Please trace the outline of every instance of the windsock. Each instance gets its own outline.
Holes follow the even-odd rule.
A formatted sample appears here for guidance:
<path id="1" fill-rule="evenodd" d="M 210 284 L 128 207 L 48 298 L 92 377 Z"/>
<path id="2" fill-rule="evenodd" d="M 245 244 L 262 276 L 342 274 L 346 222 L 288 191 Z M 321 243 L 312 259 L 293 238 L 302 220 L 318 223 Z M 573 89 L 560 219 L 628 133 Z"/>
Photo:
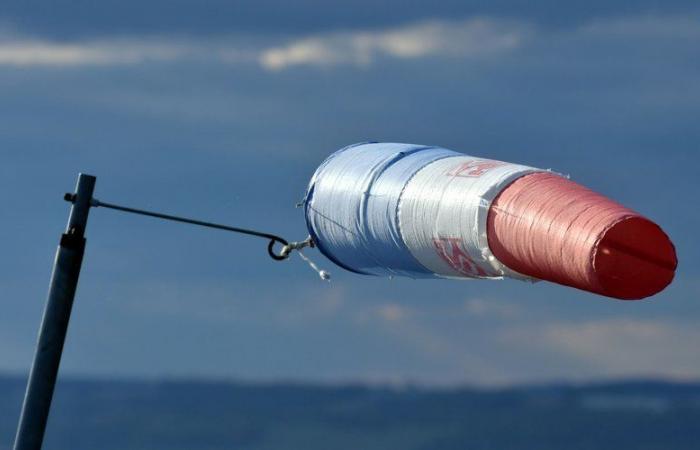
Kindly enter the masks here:
<path id="1" fill-rule="evenodd" d="M 531 167 L 470 156 L 439 147 L 394 143 L 362 143 L 346 147 L 330 155 L 316 171 L 309 184 L 304 204 L 307 227 L 314 243 L 323 254 L 339 266 L 359 274 L 421 278 L 500 279 L 505 277 L 533 281 L 544 280 L 619 299 L 639 299 L 659 293 L 672 281 L 677 264 L 674 245 L 660 227 L 641 215 L 556 173 Z"/>

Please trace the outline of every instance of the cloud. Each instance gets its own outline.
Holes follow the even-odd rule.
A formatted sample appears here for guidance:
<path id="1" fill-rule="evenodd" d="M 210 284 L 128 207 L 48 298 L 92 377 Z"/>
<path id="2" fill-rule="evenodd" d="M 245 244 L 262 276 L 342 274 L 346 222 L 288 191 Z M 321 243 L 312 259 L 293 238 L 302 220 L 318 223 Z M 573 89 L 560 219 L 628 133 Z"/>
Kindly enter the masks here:
<path id="1" fill-rule="evenodd" d="M 494 300 L 487 300 L 479 298 L 465 300 L 464 308 L 468 315 L 478 317 L 511 318 L 517 316 L 520 310 L 517 306 Z"/>
<path id="2" fill-rule="evenodd" d="M 261 66 L 270 70 L 282 70 L 297 66 L 330 67 L 344 65 L 366 67 L 383 58 L 405 59 L 417 59 L 430 57 L 471 58 L 482 58 L 506 53 L 523 47 L 536 41 L 548 48 L 557 42 L 572 38 L 581 38 L 592 41 L 603 39 L 616 41 L 658 39 L 697 39 L 700 35 L 696 17 L 664 16 L 629 16 L 616 19 L 601 19 L 588 22 L 580 27 L 563 31 L 543 32 L 527 21 L 484 17 L 457 21 L 439 20 L 425 21 L 373 31 L 359 30 L 327 33 L 294 40 L 284 45 L 267 48 L 261 51 L 258 59 Z"/>
<path id="3" fill-rule="evenodd" d="M 204 61 L 226 64 L 258 65 L 266 70 L 279 71 L 298 66 L 307 66 L 323 68 L 342 66 L 367 67 L 384 59 L 417 60 L 436 57 L 475 60 L 501 55 L 538 43 L 550 48 L 553 43 L 568 39 L 601 40 L 620 42 L 627 40 L 637 41 L 656 38 L 661 40 L 696 39 L 700 37 L 696 17 L 661 17 L 631 16 L 622 18 L 591 21 L 577 28 L 561 31 L 536 30 L 532 22 L 492 17 L 480 17 L 463 20 L 426 20 L 383 29 L 333 31 L 276 43 L 269 36 L 252 34 L 246 37 L 223 34 L 204 37 L 167 37 L 139 36 L 61 41 L 53 41 L 0 30 L 0 66 L 31 67 L 63 67 L 131 65 L 153 62 L 181 62 Z"/>
<path id="4" fill-rule="evenodd" d="M 142 36 L 138 35 L 96 39 L 86 39 L 70 41 L 56 41 L 36 38 L 0 28 L 0 66 L 31 67 L 128 66 L 149 63 L 194 63 L 211 62 L 228 65 L 235 64 L 256 64 L 263 45 L 260 40 L 248 40 L 244 43 L 235 36 L 226 35 L 198 38 L 179 36 Z"/>
<path id="5" fill-rule="evenodd" d="M 408 314 L 407 309 L 397 304 L 386 304 L 378 307 L 377 312 L 378 316 L 382 319 L 389 322 L 394 322 L 399 321 L 406 318 Z"/>
<path id="6" fill-rule="evenodd" d="M 323 66 L 350 65 L 366 66 L 380 58 L 416 59 L 433 56 L 456 57 L 473 57 L 490 55 L 519 47 L 532 31 L 532 27 L 522 22 L 481 18 L 462 21 L 428 21 L 375 31 L 358 30 L 345 32 L 334 32 L 303 38 L 279 45 L 265 44 L 262 36 L 242 42 L 231 36 L 222 35 L 216 37 L 187 39 L 145 38 L 86 40 L 71 42 L 57 42 L 5 34 L 0 41 L 0 65 L 25 67 L 32 66 L 68 66 L 130 65 L 148 62 L 164 62 L 203 59 L 227 64 L 256 63 L 268 70 L 280 70 L 299 65 Z"/>
<path id="7" fill-rule="evenodd" d="M 379 57 L 391 57 L 401 59 L 412 59 L 433 56 L 472 57 L 489 55 L 518 48 L 532 32 L 532 27 L 522 22 L 478 18 L 461 21 L 430 21 L 377 31 L 359 31 L 334 33 L 297 40 L 283 46 L 271 48 L 262 52 L 260 62 L 263 67 L 273 70 L 279 70 L 298 65 L 331 66 L 346 64 L 364 66 L 369 65 Z"/>
<path id="8" fill-rule="evenodd" d="M 27 39 L 15 38 L 5 39 L 0 43 L 0 65 L 21 67 L 36 66 L 93 66 L 116 65 L 129 65 L 147 62 L 165 62 L 179 60 L 196 52 L 191 46 L 171 41 L 148 41 L 126 40 L 66 43 Z"/>
<path id="9" fill-rule="evenodd" d="M 640 375 L 658 375 L 688 378 L 697 377 L 700 373 L 700 361 L 697 357 L 697 342 L 700 342 L 700 330 L 691 324 L 676 321 L 628 319 L 601 319 L 575 323 L 569 322 L 560 322 L 535 328 L 523 329 L 505 332 L 503 342 L 512 345 L 521 345 L 526 342 L 529 351 L 558 354 L 578 364 L 584 371 L 598 375 L 617 376 Z"/>

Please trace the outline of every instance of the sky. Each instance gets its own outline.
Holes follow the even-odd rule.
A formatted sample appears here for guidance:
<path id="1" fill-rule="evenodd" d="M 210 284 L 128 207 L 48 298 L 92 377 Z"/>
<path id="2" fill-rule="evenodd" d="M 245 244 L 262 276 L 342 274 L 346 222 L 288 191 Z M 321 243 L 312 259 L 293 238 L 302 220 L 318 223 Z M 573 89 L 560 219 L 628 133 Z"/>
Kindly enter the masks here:
<path id="1" fill-rule="evenodd" d="M 431 144 L 485 157 L 553 169 L 650 217 L 665 229 L 676 245 L 680 264 L 674 284 L 655 297 L 637 302 L 618 301 L 544 282 L 381 279 L 347 273 L 313 250 L 305 254 L 333 276 L 325 283 L 298 257 L 276 263 L 266 255 L 266 241 L 100 209 L 91 211 L 87 248 L 61 372 L 73 376 L 169 378 L 194 377 L 261 381 L 346 382 L 498 385 L 633 377 L 700 378 L 700 252 L 697 240 L 700 149 L 700 8 L 695 1 L 433 1 L 429 2 L 213 1 L 4 1 L 0 5 L 0 187 L 4 193 L 0 266 L 0 371 L 25 375 L 30 365 L 56 246 L 70 207 L 61 197 L 73 189 L 78 171 L 97 175 L 96 197 L 100 200 L 269 231 L 297 241 L 307 237 L 302 211 L 296 207 L 315 168 L 328 154 L 351 143 L 371 140 Z"/>

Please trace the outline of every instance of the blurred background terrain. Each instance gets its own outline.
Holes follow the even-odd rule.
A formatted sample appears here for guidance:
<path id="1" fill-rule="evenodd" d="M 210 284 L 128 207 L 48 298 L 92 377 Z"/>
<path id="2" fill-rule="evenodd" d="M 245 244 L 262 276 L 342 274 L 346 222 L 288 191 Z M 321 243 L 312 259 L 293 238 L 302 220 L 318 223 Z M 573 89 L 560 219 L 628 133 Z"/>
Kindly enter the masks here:
<path id="1" fill-rule="evenodd" d="M 641 381 L 585 385 L 555 385 L 511 388 L 498 390 L 401 388 L 288 384 L 264 385 L 182 381 L 99 381 L 70 380 L 61 382 L 44 448 L 85 450 L 98 448 L 107 450 L 216 449 L 368 449 L 454 450 L 467 448 L 479 450 L 511 448 L 525 450 L 592 449 L 695 450 L 700 439 L 700 384 L 678 384 Z M 24 385 L 23 380 L 3 378 L 0 382 L 0 395 L 10 402 L 0 405 L 1 448 L 9 448 L 15 422 L 4 420 L 20 402 Z"/>

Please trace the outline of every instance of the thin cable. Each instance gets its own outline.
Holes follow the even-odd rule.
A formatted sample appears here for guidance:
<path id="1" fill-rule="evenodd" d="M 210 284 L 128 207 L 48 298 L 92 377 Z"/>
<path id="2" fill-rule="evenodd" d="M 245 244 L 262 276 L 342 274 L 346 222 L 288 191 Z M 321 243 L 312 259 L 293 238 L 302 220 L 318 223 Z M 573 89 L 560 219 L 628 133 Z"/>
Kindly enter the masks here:
<path id="1" fill-rule="evenodd" d="M 289 242 L 285 239 L 276 235 L 259 231 L 225 225 L 188 218 L 166 214 L 134 208 L 103 202 L 93 198 L 91 202 L 91 207 L 101 207 L 129 213 L 147 216 L 167 220 L 195 225 L 243 234 L 268 239 L 271 241 L 268 245 L 268 254 L 275 260 L 282 260 L 287 259 L 288 255 L 277 254 L 273 251 L 275 243 L 279 243 L 284 246 L 288 246 Z M 65 194 L 65 200 L 71 202 L 75 200 L 73 194 Z"/>
<path id="2" fill-rule="evenodd" d="M 330 281 L 331 276 L 329 272 L 321 269 L 309 258 L 299 249 L 298 252 L 299 257 L 307 263 L 319 276 L 322 280 L 326 281 Z"/>

